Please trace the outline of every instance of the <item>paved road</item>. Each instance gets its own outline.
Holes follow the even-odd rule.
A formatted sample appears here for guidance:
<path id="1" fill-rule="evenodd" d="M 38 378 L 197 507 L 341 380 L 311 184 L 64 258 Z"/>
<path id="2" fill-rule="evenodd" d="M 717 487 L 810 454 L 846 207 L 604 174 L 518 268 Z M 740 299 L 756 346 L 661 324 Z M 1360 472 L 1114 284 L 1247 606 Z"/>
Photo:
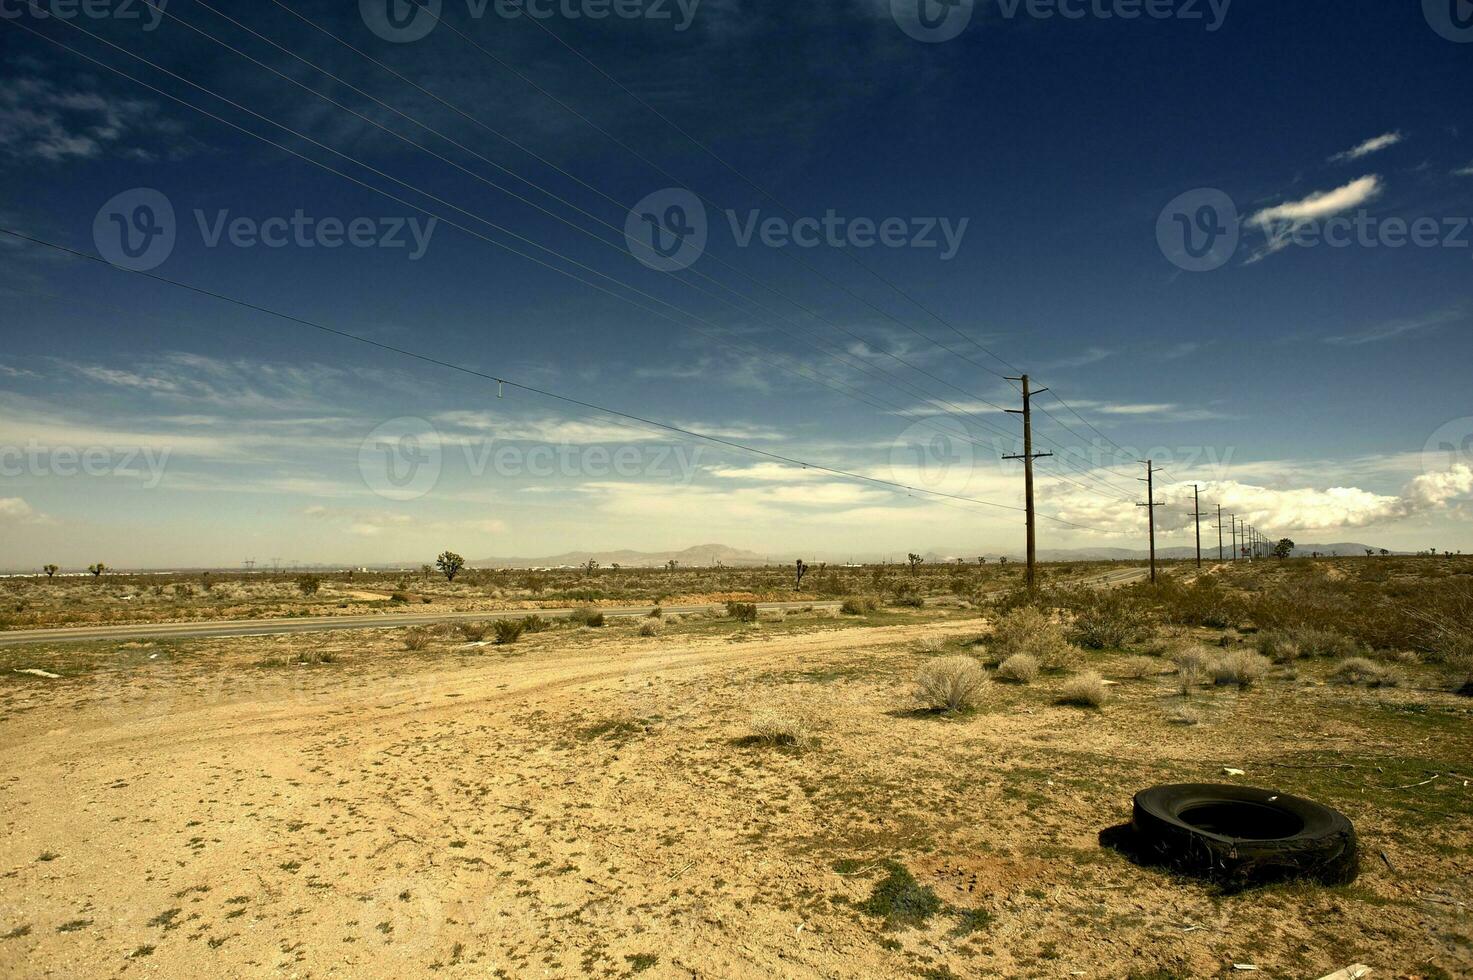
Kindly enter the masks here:
<path id="1" fill-rule="evenodd" d="M 493 610 L 462 612 L 397 613 L 202 622 L 135 624 L 0 631 L 0 647 L 65 642 L 121 641 L 147 639 L 174 639 L 271 635 L 334 630 L 391 629 L 470 620 L 481 621 L 537 614 L 547 618 L 564 618 L 572 614 L 575 606 L 549 609 Z M 1098 587 L 1119 585 L 1145 578 L 1148 571 L 1140 566 L 1107 572 L 1098 578 L 1086 579 L 1086 584 Z M 839 608 L 839 601 L 758 602 L 759 609 L 780 610 L 795 608 Z M 651 610 L 650 604 L 601 609 L 606 616 L 619 617 L 643 616 Z M 665 611 L 672 613 L 701 612 L 718 604 L 707 603 L 695 605 L 664 606 Z"/>

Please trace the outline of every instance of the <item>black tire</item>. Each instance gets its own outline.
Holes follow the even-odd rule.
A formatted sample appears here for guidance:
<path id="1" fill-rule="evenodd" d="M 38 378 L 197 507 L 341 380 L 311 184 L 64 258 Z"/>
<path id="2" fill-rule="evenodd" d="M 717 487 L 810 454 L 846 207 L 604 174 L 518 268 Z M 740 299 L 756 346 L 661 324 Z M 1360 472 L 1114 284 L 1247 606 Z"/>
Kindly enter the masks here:
<path id="1" fill-rule="evenodd" d="M 1309 879 L 1332 885 L 1349 883 L 1359 871 L 1356 833 L 1350 821 L 1340 812 L 1305 799 L 1255 787 L 1205 784 L 1176 784 L 1153 787 L 1135 794 L 1131 826 L 1137 847 L 1151 858 L 1181 871 L 1240 887 L 1290 879 Z"/>

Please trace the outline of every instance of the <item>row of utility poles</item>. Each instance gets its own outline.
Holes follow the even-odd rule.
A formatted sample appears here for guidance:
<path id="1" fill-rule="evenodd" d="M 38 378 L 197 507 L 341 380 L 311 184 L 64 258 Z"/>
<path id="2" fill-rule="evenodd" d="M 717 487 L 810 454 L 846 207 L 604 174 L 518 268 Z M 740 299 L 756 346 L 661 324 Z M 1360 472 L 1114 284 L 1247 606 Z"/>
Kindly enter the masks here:
<path id="1" fill-rule="evenodd" d="M 1054 454 L 1033 452 L 1031 421 L 1031 395 L 1049 390 L 1045 388 L 1031 389 L 1029 375 L 1023 375 L 1006 379 L 1021 382 L 1022 409 L 1007 412 L 1022 415 L 1023 431 L 1023 453 L 1002 456 L 1006 460 L 1022 460 L 1024 467 L 1026 530 L 1026 584 L 1029 589 L 1036 587 L 1036 522 L 1033 461 Z M 1232 539 L 1232 559 L 1259 557 L 1269 540 L 1230 512 L 1229 523 Z M 1162 471 L 1150 460 L 1140 460 L 1146 468 L 1146 476 L 1137 480 L 1146 484 L 1146 502 L 1136 504 L 1148 510 L 1150 581 L 1157 582 L 1157 569 L 1155 539 L 1155 510 L 1166 502 L 1154 499 L 1154 473 Z M 1196 563 L 1200 569 L 1202 562 L 1200 486 L 1193 484 Z M 1224 561 L 1224 529 L 1222 508 L 1218 504 L 1216 529 L 1218 533 L 1218 561 Z"/>

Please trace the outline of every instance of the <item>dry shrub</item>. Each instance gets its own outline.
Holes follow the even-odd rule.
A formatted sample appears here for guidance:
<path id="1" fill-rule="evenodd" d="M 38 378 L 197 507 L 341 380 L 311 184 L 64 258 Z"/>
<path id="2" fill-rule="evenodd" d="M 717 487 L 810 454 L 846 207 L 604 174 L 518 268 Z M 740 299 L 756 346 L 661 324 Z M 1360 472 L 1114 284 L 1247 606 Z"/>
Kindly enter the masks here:
<path id="1" fill-rule="evenodd" d="M 1261 655 L 1247 650 L 1239 650 L 1224 655 L 1213 661 L 1209 669 L 1213 682 L 1219 685 L 1235 684 L 1241 688 L 1245 688 L 1259 682 L 1265 677 L 1270 666 L 1269 660 Z"/>
<path id="2" fill-rule="evenodd" d="M 1060 691 L 1059 703 L 1084 707 L 1098 708 L 1108 699 L 1108 690 L 1103 678 L 1096 672 L 1088 671 L 1076 674 L 1067 679 Z"/>
<path id="3" fill-rule="evenodd" d="M 1121 675 L 1132 679 L 1140 679 L 1160 673 L 1160 664 L 1156 659 L 1146 656 L 1129 657 L 1121 666 Z"/>
<path id="4" fill-rule="evenodd" d="M 1297 645 L 1302 655 L 1341 658 L 1359 656 L 1363 651 L 1362 646 L 1351 638 L 1333 631 L 1313 628 L 1299 628 L 1291 630 L 1288 634 Z"/>
<path id="5" fill-rule="evenodd" d="M 1340 661 L 1330 674 L 1330 679 L 1338 683 L 1354 685 L 1363 684 L 1370 687 L 1395 686 L 1400 682 L 1398 677 L 1390 668 L 1364 657 L 1351 657 Z"/>
<path id="6" fill-rule="evenodd" d="M 533 634 L 545 631 L 553 628 L 553 622 L 543 618 L 536 614 L 532 614 L 523 618 L 520 622 L 525 632 L 529 634 Z"/>
<path id="7" fill-rule="evenodd" d="M 1194 726 L 1200 724 L 1202 720 L 1202 713 L 1197 709 L 1189 705 L 1181 705 L 1168 715 L 1168 719 L 1171 723 L 1184 726 Z"/>
<path id="8" fill-rule="evenodd" d="M 464 622 L 459 625 L 459 629 L 462 635 L 467 641 L 474 642 L 483 641 L 489 629 L 488 623 L 482 622 Z"/>
<path id="9" fill-rule="evenodd" d="M 770 709 L 763 709 L 753 713 L 750 722 L 751 735 L 749 741 L 768 746 L 786 746 L 803 747 L 812 745 L 815 741 L 804 722 L 795 716 Z"/>
<path id="10" fill-rule="evenodd" d="M 1211 658 L 1206 649 L 1200 646 L 1183 646 L 1173 652 L 1170 657 L 1176 668 L 1177 689 L 1184 696 L 1188 695 L 1203 682 Z"/>
<path id="11" fill-rule="evenodd" d="M 934 636 L 927 636 L 920 639 L 917 643 L 917 650 L 922 653 L 929 654 L 935 654 L 940 652 L 944 646 L 944 642 L 941 638 Z"/>
<path id="12" fill-rule="evenodd" d="M 1081 651 L 1068 642 L 1061 626 L 1035 607 L 1024 606 L 1007 613 L 997 621 L 990 642 L 990 651 L 995 661 L 1001 661 L 1021 652 L 1033 656 L 1042 670 L 1057 671 L 1071 667 L 1081 660 Z"/>
<path id="13" fill-rule="evenodd" d="M 409 651 L 421 651 L 428 647 L 431 641 L 431 632 L 421 627 L 411 627 L 405 630 L 403 637 L 404 648 Z"/>
<path id="14" fill-rule="evenodd" d="M 638 632 L 641 637 L 650 637 L 657 636 L 660 631 L 658 624 L 653 621 L 645 621 L 639 628 Z"/>
<path id="15" fill-rule="evenodd" d="M 758 610 L 755 603 L 745 603 L 729 600 L 726 604 L 726 615 L 740 622 L 756 622 L 758 618 Z"/>
<path id="16" fill-rule="evenodd" d="M 1036 658 L 1028 654 L 1019 653 L 1009 657 L 1001 663 L 997 669 L 997 675 L 1000 679 L 1014 683 L 1027 684 L 1035 680 L 1040 672 L 1039 664 Z"/>
<path id="17" fill-rule="evenodd" d="M 990 681 L 987 674 L 973 658 L 959 655 L 933 661 L 922 667 L 916 675 L 917 696 L 924 709 L 952 713 L 975 709 L 985 700 Z"/>
<path id="18" fill-rule="evenodd" d="M 1072 626 L 1072 639 L 1081 646 L 1093 649 L 1119 649 L 1141 640 L 1150 634 L 1155 626 L 1155 616 L 1133 593 L 1122 590 L 1080 590 L 1071 603 L 1077 611 Z"/>
<path id="19" fill-rule="evenodd" d="M 589 627 L 601 627 L 605 625 L 605 617 L 602 611 L 590 606 L 575 608 L 569 616 L 570 621 L 577 625 Z"/>
<path id="20" fill-rule="evenodd" d="M 646 615 L 650 618 L 655 619 L 661 619 L 663 616 L 663 610 L 661 606 L 656 606 Z"/>
<path id="21" fill-rule="evenodd" d="M 1299 642 L 1291 632 L 1270 629 L 1259 634 L 1256 639 L 1256 645 L 1259 653 L 1277 663 L 1286 663 L 1297 659 L 1302 652 Z"/>
<path id="22" fill-rule="evenodd" d="M 840 607 L 840 613 L 844 615 L 864 615 L 878 609 L 878 601 L 871 597 L 864 596 L 860 597 L 851 597 L 844 599 Z"/>

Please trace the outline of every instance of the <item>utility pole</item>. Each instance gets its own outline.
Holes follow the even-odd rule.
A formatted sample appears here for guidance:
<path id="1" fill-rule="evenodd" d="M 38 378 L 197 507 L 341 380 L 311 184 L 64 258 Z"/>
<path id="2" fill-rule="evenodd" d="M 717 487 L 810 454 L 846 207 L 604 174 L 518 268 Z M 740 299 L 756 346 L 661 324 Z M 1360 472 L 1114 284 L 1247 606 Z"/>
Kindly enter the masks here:
<path id="1" fill-rule="evenodd" d="M 1238 524 L 1235 514 L 1229 513 L 1230 526 L 1233 542 L 1232 561 L 1238 560 L 1237 531 Z"/>
<path id="2" fill-rule="evenodd" d="M 1200 533 L 1201 527 L 1200 522 L 1201 518 L 1199 492 L 1198 484 L 1194 484 L 1194 515 L 1196 546 L 1196 564 L 1199 570 L 1202 564 L 1201 551 L 1201 537 Z"/>
<path id="3" fill-rule="evenodd" d="M 1162 468 L 1153 468 L 1151 459 L 1141 461 L 1146 467 L 1147 477 L 1136 479 L 1147 484 L 1147 502 L 1136 505 L 1147 507 L 1150 544 L 1149 548 L 1150 564 L 1150 580 L 1154 585 L 1157 581 L 1154 517 L 1154 510 L 1164 504 L 1154 500 L 1153 479 L 1153 474 Z"/>
<path id="4" fill-rule="evenodd" d="M 1215 526 L 1218 533 L 1218 548 L 1219 554 L 1218 561 L 1222 562 L 1224 558 L 1223 527 L 1221 523 L 1222 512 L 1221 505 L 1217 505 L 1217 520 Z"/>
<path id="5" fill-rule="evenodd" d="M 1034 453 L 1032 448 L 1031 425 L 1031 393 L 1029 376 L 1025 373 L 1019 377 L 1006 379 L 1021 381 L 1022 410 L 1005 410 L 1009 413 L 1023 415 L 1023 453 L 1019 455 L 1005 455 L 1004 460 L 1022 459 L 1024 463 L 1026 527 L 1026 586 L 1031 592 L 1036 586 L 1036 526 L 1033 460 L 1049 456 L 1053 453 Z M 1038 392 L 1046 391 L 1046 388 L 1039 388 Z"/>

